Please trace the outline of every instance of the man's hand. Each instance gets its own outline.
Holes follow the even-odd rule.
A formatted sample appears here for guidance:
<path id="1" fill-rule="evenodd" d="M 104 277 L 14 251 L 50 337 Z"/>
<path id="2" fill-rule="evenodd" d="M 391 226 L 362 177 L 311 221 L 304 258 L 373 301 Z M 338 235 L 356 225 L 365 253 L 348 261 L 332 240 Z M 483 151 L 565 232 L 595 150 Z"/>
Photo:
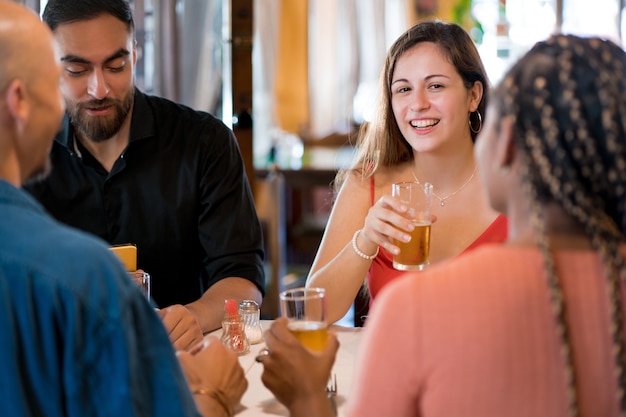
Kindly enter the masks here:
<path id="1" fill-rule="evenodd" d="M 195 317 L 188 309 L 181 305 L 174 305 L 157 311 L 168 333 L 175 350 L 188 350 L 199 343 L 203 341 L 203 334 Z"/>
<path id="2" fill-rule="evenodd" d="M 248 386 L 243 370 L 235 354 L 227 348 L 214 336 L 206 336 L 200 344 L 195 346 L 189 351 L 178 351 L 177 355 L 184 372 L 198 408 L 205 417 L 226 416 L 232 416 Z"/>

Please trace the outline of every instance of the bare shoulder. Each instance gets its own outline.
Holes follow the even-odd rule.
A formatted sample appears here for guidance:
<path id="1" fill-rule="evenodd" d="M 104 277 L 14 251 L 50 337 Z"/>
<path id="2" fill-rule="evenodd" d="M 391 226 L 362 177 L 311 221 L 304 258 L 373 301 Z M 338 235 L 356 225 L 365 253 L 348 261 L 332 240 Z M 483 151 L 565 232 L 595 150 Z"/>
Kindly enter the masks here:
<path id="1" fill-rule="evenodd" d="M 338 203 L 342 201 L 350 201 L 356 203 L 359 201 L 367 201 L 369 198 L 370 182 L 370 178 L 366 177 L 355 171 L 348 172 L 338 192 L 336 202 Z"/>

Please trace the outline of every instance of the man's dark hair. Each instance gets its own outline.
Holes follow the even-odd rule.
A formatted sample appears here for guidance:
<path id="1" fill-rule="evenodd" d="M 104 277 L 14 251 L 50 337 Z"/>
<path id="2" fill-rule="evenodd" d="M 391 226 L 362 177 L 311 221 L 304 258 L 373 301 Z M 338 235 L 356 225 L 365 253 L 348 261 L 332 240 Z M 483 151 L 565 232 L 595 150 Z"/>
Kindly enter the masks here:
<path id="1" fill-rule="evenodd" d="M 53 32 L 61 24 L 93 19 L 103 14 L 109 14 L 126 23 L 130 32 L 134 32 L 134 22 L 131 8 L 128 0 L 49 0 L 43 13 L 42 19 L 49 27 Z"/>

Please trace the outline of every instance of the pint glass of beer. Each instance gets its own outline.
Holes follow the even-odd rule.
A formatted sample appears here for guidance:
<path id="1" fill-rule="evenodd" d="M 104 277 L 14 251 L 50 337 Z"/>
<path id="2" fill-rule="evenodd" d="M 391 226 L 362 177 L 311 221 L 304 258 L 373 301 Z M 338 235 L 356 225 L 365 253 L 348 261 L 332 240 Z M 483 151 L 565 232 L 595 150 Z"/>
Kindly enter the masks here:
<path id="1" fill-rule="evenodd" d="M 406 271 L 417 270 L 422 270 L 429 265 L 430 237 L 431 222 L 430 213 L 432 191 L 432 187 L 431 183 L 403 182 L 393 184 L 392 195 L 402 201 L 409 208 L 404 215 L 411 219 L 415 227 L 411 234 L 411 241 L 405 242 L 395 240 L 394 244 L 400 248 L 400 253 L 393 256 L 393 268 Z"/>
<path id="2" fill-rule="evenodd" d="M 322 288 L 306 288 L 302 287 L 288 290 L 280 293 L 281 314 L 288 319 L 288 328 L 304 346 L 313 351 L 322 351 L 326 345 L 328 338 L 326 316 L 326 307 L 325 290 Z"/>

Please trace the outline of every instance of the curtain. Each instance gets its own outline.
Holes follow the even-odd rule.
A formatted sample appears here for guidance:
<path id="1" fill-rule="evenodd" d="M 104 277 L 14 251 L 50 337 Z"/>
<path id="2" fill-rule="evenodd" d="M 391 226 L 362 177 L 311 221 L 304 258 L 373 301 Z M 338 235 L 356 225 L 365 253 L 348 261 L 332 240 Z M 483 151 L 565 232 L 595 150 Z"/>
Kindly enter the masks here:
<path id="1" fill-rule="evenodd" d="M 153 0 L 154 5 L 155 27 L 153 40 L 155 60 L 154 71 L 154 93 L 199 110 L 207 111 L 219 116 L 221 112 L 222 66 L 222 33 L 222 0 Z"/>
<path id="2" fill-rule="evenodd" d="M 276 102 L 274 98 L 276 66 L 276 59 L 278 55 L 278 44 L 280 12 L 280 1 L 274 0 L 254 0 L 254 10 L 253 67 L 253 86 L 254 90 L 253 99 L 253 134 L 254 158 L 256 166 L 266 166 L 272 144 L 272 130 L 277 126 L 276 109 Z"/>
<path id="3" fill-rule="evenodd" d="M 180 94 L 180 101 L 194 108 L 211 112 L 219 117 L 221 113 L 222 67 L 221 53 L 222 49 L 222 41 L 221 34 L 222 28 L 221 1 L 209 0 L 186 0 L 181 2 L 179 15 L 180 51 L 180 63 L 178 85 L 178 90 Z"/>
<path id="4" fill-rule="evenodd" d="M 407 0 L 309 0 L 309 80 L 310 124 L 307 136 L 320 139 L 333 133 L 347 133 L 351 131 L 355 122 L 360 123 L 374 104 L 378 79 L 388 47 L 408 27 L 407 10 Z"/>
<path id="5" fill-rule="evenodd" d="M 178 26 L 176 16 L 176 0 L 153 0 L 154 8 L 154 36 L 153 40 L 154 44 L 154 93 L 175 101 L 179 101 L 179 93 L 177 84 L 179 55 L 178 48 Z"/>
<path id="6" fill-rule="evenodd" d="M 352 99 L 358 87 L 358 45 L 357 0 L 310 0 L 309 7 L 309 103 L 310 107 L 309 122 L 309 131 L 304 133 L 309 137 L 323 137 L 333 133 L 346 133 L 350 129 L 352 114 Z"/>
<path id="7" fill-rule="evenodd" d="M 359 124 L 370 118 L 373 111 L 378 87 L 379 78 L 388 49 L 395 40 L 407 28 L 408 22 L 406 15 L 406 0 L 366 0 L 364 5 L 358 9 L 358 43 L 359 67 L 358 88 L 353 101 L 353 112 L 352 116 L 355 123 Z"/>

